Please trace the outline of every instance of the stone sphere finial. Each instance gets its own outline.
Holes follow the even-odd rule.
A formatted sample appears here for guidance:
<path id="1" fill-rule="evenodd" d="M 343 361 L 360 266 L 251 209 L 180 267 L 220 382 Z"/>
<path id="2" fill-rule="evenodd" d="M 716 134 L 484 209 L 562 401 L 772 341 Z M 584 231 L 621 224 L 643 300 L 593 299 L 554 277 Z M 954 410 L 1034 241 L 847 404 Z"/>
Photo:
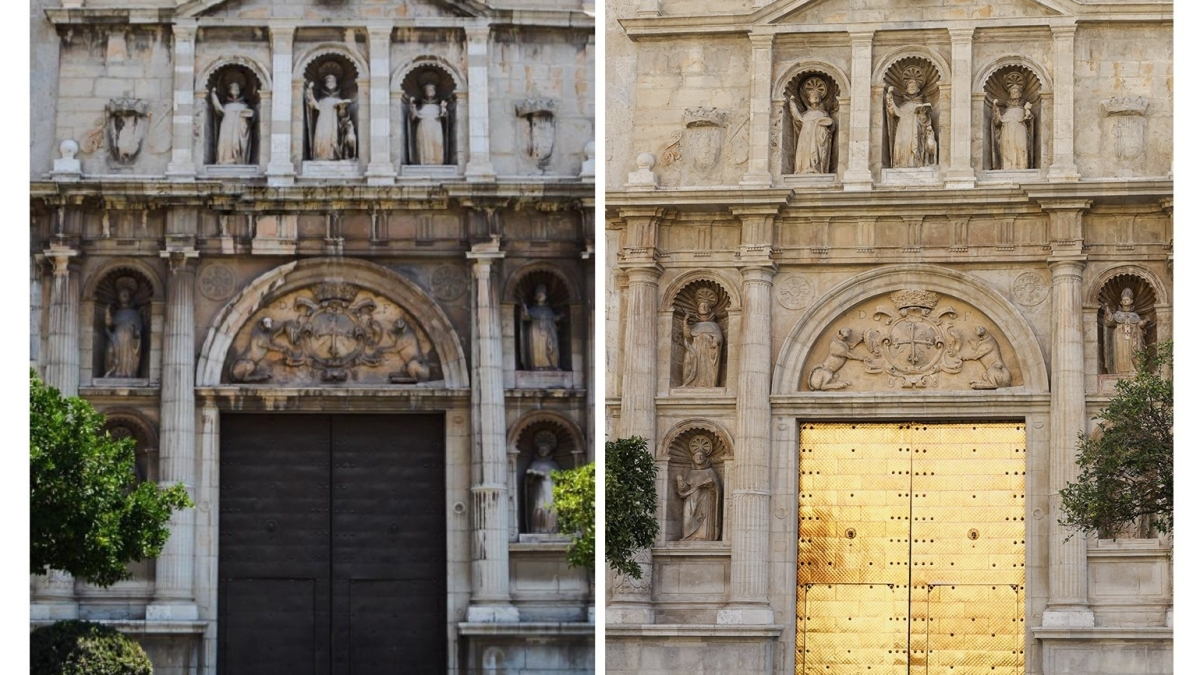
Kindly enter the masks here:
<path id="1" fill-rule="evenodd" d="M 655 166 L 656 160 L 654 155 L 648 152 L 644 152 L 637 155 L 635 161 L 639 170 L 650 170 Z"/>
<path id="2" fill-rule="evenodd" d="M 80 149 L 78 143 L 72 139 L 64 139 L 60 145 L 59 149 L 63 159 L 71 160 L 75 158 Z"/>

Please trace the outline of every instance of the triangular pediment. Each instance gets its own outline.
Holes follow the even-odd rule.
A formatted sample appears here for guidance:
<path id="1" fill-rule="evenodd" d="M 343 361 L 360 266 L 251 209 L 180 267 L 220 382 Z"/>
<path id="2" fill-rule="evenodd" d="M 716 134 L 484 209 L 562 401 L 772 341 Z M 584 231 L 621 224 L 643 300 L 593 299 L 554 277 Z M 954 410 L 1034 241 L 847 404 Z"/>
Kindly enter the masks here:
<path id="1" fill-rule="evenodd" d="M 1071 0 L 975 0 L 971 2 L 946 4 L 943 0 L 907 0 L 898 3 L 894 0 L 780 0 L 765 8 L 760 15 L 760 23 L 784 24 L 795 23 L 827 25 L 869 23 L 896 23 L 942 21 L 984 21 L 998 19 L 1061 17 L 1073 15 Z"/>
<path id="2" fill-rule="evenodd" d="M 481 16 L 487 12 L 486 4 L 477 0 L 338 0 L 289 0 L 283 3 L 276 0 L 186 0 L 177 7 L 176 15 L 182 17 L 206 17 L 232 19 L 281 19 L 325 21 L 332 19 L 360 20 L 367 18 L 382 20 L 429 17 L 460 17 Z"/>

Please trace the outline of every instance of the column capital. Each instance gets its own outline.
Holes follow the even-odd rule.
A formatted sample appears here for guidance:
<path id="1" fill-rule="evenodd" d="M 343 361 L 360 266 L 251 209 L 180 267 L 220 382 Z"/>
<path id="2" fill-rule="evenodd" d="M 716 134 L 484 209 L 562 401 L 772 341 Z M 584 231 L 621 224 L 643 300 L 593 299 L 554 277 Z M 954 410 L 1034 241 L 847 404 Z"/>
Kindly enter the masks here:
<path id="1" fill-rule="evenodd" d="M 1078 198 L 1045 198 L 1037 200 L 1038 205 L 1042 210 L 1047 212 L 1056 211 L 1087 211 L 1092 205 L 1094 200 Z"/>
<path id="2" fill-rule="evenodd" d="M 1082 281 L 1082 273 L 1086 266 L 1087 256 L 1083 255 L 1059 255 L 1048 258 L 1047 263 L 1052 273 L 1052 277 L 1073 277 Z"/>
<path id="3" fill-rule="evenodd" d="M 373 40 L 390 39 L 395 27 L 391 21 L 378 20 L 366 22 L 366 28 L 369 38 Z"/>
<path id="4" fill-rule="evenodd" d="M 71 259 L 80 255 L 79 251 L 60 244 L 51 244 L 50 247 L 43 252 L 44 257 L 51 262 L 53 266 L 53 272 L 55 276 L 62 276 L 68 274 L 70 270 Z"/>
<path id="5" fill-rule="evenodd" d="M 1063 40 L 1072 39 L 1075 35 L 1077 31 L 1077 25 L 1072 18 L 1071 23 L 1065 24 L 1054 24 L 1050 25 L 1052 36 L 1055 40 Z"/>
<path id="6" fill-rule="evenodd" d="M 874 30 L 865 30 L 857 31 L 851 30 L 849 34 L 852 45 L 857 45 L 870 44 L 873 40 L 875 32 Z"/>
<path id="7" fill-rule="evenodd" d="M 194 18 L 178 18 L 173 21 L 172 28 L 172 34 L 177 41 L 182 39 L 187 40 L 193 40 L 198 26 L 198 21 Z"/>
<path id="8" fill-rule="evenodd" d="M 750 32 L 748 37 L 753 48 L 759 49 L 766 48 L 771 48 L 775 39 L 775 33 L 768 33 Z"/>
<path id="9" fill-rule="evenodd" d="M 656 284 L 664 271 L 664 268 L 655 261 L 649 263 L 643 262 L 639 262 L 631 266 L 622 266 L 622 270 L 626 273 L 629 283 Z"/>
<path id="10" fill-rule="evenodd" d="M 477 24 L 475 25 L 469 25 L 464 28 L 467 38 L 469 42 L 480 42 L 490 39 L 491 31 L 491 24 Z"/>
<path id="11" fill-rule="evenodd" d="M 298 26 L 295 22 L 272 22 L 268 24 L 268 29 L 271 41 L 273 45 L 277 44 L 282 45 L 286 43 L 289 47 L 292 43 Z"/>
<path id="12" fill-rule="evenodd" d="M 505 254 L 501 249 L 500 235 L 492 235 L 490 240 L 473 245 L 470 251 L 465 254 L 468 259 L 475 261 L 474 266 L 476 277 L 478 278 L 489 273 L 491 262 L 504 258 Z"/>
<path id="13" fill-rule="evenodd" d="M 189 262 L 199 258 L 199 252 L 195 249 L 190 247 L 184 248 L 176 248 L 172 247 L 160 252 L 160 257 L 168 261 L 169 268 L 172 273 L 188 271 Z"/>
<path id="14" fill-rule="evenodd" d="M 738 267 L 744 282 L 751 283 L 771 283 L 778 270 L 776 263 L 769 259 L 760 259 L 748 261 L 745 265 Z"/>
<path id="15" fill-rule="evenodd" d="M 953 27 L 948 29 L 952 44 L 953 43 L 968 42 L 972 40 L 976 30 L 976 26 L 969 26 L 967 27 Z"/>

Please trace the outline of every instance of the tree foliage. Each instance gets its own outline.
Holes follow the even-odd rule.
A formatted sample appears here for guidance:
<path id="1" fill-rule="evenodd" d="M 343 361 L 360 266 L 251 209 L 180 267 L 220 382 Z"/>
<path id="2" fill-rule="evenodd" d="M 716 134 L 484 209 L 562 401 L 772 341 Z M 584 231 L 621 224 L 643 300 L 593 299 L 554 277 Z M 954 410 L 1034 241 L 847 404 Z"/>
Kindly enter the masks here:
<path id="1" fill-rule="evenodd" d="M 1060 491 L 1062 506 L 1061 524 L 1108 538 L 1139 518 L 1148 517 L 1151 532 L 1170 534 L 1173 528 L 1173 389 L 1169 373 L 1172 360 L 1172 342 L 1165 341 L 1138 355 L 1138 371 L 1132 379 L 1122 379 L 1115 384 L 1116 392 L 1108 405 L 1096 418 L 1101 422 L 1097 434 L 1080 434 L 1076 463 L 1081 469 L 1078 479 Z"/>
<path id="2" fill-rule="evenodd" d="M 97 623 L 69 620 L 38 628 L 30 633 L 30 675 L 152 675 L 152 665 L 144 650 L 137 642 L 114 629 Z"/>
<path id="3" fill-rule="evenodd" d="M 44 385 L 31 370 L 30 395 L 30 485 L 31 489 L 30 534 L 30 572 L 44 574 L 47 567 L 63 570 L 105 588 L 129 576 L 125 564 L 158 555 L 169 537 L 167 523 L 172 511 L 192 506 L 183 485 L 162 488 L 149 482 L 138 484 L 134 471 L 135 455 L 133 439 L 115 440 L 102 430 L 105 418 L 86 401 L 76 397 L 64 398 L 55 388 Z"/>
<path id="4" fill-rule="evenodd" d="M 572 536 L 572 541 L 567 551 L 568 567 L 581 567 L 590 570 L 594 569 L 595 541 L 595 463 L 589 463 L 577 468 L 553 472 L 553 498 L 559 531 Z"/>
<path id="5" fill-rule="evenodd" d="M 634 558 L 635 553 L 652 545 L 658 533 L 659 524 L 656 517 L 657 499 L 655 480 L 658 468 L 646 446 L 646 440 L 638 436 L 607 442 L 605 447 L 606 489 L 605 520 L 605 559 L 616 572 L 638 579 L 643 575 Z"/>

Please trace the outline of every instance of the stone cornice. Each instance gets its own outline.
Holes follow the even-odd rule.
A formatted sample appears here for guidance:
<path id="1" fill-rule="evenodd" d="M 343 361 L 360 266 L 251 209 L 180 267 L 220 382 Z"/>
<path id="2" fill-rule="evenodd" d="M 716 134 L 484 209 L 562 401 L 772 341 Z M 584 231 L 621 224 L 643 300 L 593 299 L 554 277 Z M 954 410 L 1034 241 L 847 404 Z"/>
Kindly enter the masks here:
<path id="1" fill-rule="evenodd" d="M 122 8 L 100 7 L 51 8 L 44 11 L 49 23 L 58 26 L 165 25 L 188 22 L 199 28 L 212 27 L 265 27 L 269 25 L 292 25 L 297 28 L 311 27 L 327 27 L 332 24 L 361 29 L 376 28 L 388 23 L 395 28 L 461 28 L 477 25 L 487 26 L 510 25 L 549 28 L 585 29 L 594 30 L 595 15 L 582 9 L 501 9 L 491 8 L 474 0 L 430 0 L 436 4 L 455 10 L 461 16 L 398 18 L 381 22 L 349 17 L 305 21 L 246 18 L 206 17 L 198 14 L 209 7 L 194 10 L 193 6 L 215 3 L 192 2 L 180 8 Z"/>

